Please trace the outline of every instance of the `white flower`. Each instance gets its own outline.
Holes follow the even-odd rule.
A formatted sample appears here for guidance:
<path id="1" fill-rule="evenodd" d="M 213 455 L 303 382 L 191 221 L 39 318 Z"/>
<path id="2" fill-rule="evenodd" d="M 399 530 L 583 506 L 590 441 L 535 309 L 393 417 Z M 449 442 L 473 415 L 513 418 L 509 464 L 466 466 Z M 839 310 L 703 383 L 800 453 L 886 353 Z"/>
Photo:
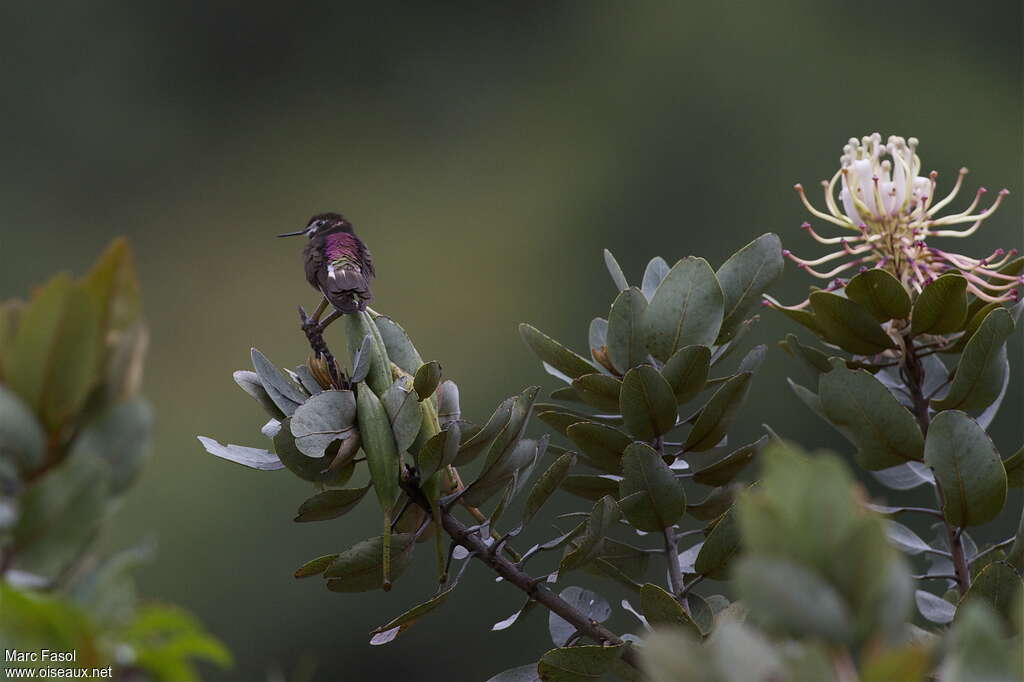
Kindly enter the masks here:
<path id="1" fill-rule="evenodd" d="M 801 225 L 818 243 L 840 247 L 835 251 L 816 259 L 804 260 L 785 250 L 785 256 L 816 277 L 830 279 L 851 269 L 884 268 L 898 278 L 911 294 L 920 293 L 924 287 L 946 271 L 959 271 L 968 281 L 968 291 L 985 301 L 996 302 L 1015 300 L 1024 278 L 997 272 L 1017 254 L 1016 249 L 1006 252 L 1000 249 L 985 258 L 977 259 L 930 247 L 926 242 L 930 238 L 971 236 L 998 207 L 1009 190 L 1003 189 L 989 208 L 974 212 L 986 190 L 979 187 L 973 200 L 965 210 L 939 217 L 938 213 L 955 199 L 968 171 L 962 168 L 950 193 L 940 201 L 933 203 L 938 173 L 934 171 L 922 177 L 917 138 L 890 136 L 883 146 L 881 134 L 875 133 L 860 140 L 852 137 L 844 147 L 839 169 L 830 180 L 822 182 L 827 213 L 812 207 L 801 184 L 794 185 L 801 200 L 811 214 L 838 227 L 855 232 L 853 236 L 824 237 L 815 232 L 808 222 Z M 840 279 L 829 285 L 830 289 L 842 288 L 846 282 Z M 815 268 L 832 263 L 838 264 L 824 271 Z M 943 229 L 968 223 L 966 229 Z M 799 309 L 808 305 L 806 301 L 792 308 Z M 773 299 L 767 299 L 770 305 L 778 305 Z"/>

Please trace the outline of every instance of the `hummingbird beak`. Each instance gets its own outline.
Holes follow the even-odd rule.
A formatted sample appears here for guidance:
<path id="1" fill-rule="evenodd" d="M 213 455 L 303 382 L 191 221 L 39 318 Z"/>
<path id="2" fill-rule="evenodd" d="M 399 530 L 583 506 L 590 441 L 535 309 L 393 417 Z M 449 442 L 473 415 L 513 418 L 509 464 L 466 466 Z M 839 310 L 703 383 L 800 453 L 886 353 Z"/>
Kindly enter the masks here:
<path id="1" fill-rule="evenodd" d="M 303 235 L 307 233 L 307 229 L 303 229 L 295 232 L 280 234 L 276 237 L 285 237 Z"/>

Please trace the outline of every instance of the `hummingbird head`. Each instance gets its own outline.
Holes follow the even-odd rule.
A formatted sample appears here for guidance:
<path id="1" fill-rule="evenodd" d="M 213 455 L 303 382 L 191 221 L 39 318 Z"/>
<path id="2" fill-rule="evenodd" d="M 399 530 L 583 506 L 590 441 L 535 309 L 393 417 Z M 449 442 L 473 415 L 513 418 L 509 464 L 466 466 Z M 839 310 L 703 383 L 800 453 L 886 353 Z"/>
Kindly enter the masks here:
<path id="1" fill-rule="evenodd" d="M 337 232 L 342 232 L 353 233 L 352 226 L 341 214 L 331 212 L 313 215 L 307 222 L 306 227 L 298 231 L 276 235 L 282 237 L 305 235 L 310 238 L 320 235 Z"/>

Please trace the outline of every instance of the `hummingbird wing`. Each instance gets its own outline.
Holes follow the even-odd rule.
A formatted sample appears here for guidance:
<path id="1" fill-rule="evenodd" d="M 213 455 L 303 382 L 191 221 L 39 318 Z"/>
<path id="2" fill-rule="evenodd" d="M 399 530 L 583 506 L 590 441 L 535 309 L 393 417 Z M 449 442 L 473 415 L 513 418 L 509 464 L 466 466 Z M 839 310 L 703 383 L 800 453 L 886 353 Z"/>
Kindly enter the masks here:
<path id="1" fill-rule="evenodd" d="M 368 252 L 360 240 L 353 235 L 344 233 L 328 235 L 324 256 L 316 273 L 317 287 L 334 307 L 342 313 L 352 313 L 363 309 L 372 299 L 369 283 L 374 273 Z"/>

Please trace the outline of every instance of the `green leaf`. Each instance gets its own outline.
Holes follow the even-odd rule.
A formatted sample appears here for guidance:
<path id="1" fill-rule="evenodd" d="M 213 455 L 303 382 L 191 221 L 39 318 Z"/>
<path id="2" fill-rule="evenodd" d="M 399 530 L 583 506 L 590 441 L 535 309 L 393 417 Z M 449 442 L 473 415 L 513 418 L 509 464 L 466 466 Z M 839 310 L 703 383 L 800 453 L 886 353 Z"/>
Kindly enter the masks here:
<path id="1" fill-rule="evenodd" d="M 743 623 L 735 622 L 726 622 L 717 627 L 708 644 L 717 666 L 723 673 L 723 679 L 728 682 L 741 682 L 791 679 L 796 680 L 824 680 L 824 677 L 807 677 L 787 676 L 783 661 L 783 653 L 777 645 L 770 641 L 759 631 Z M 902 682 L 912 681 L 900 678 Z M 893 682 L 894 677 L 885 682 Z"/>
<path id="2" fill-rule="evenodd" d="M 425 398 L 414 391 L 408 376 L 401 376 L 391 384 L 381 397 L 381 402 L 384 406 L 389 418 L 398 451 L 405 452 L 412 446 L 420 432 L 423 421 L 423 412 L 419 402 Z"/>
<path id="3" fill-rule="evenodd" d="M 417 464 L 419 468 L 419 473 L 422 480 L 428 479 L 435 473 L 454 463 L 459 454 L 460 427 L 458 422 L 449 422 L 443 426 L 441 431 L 430 438 L 421 448 L 417 456 Z"/>
<path id="4" fill-rule="evenodd" d="M 442 374 L 442 370 L 440 364 L 434 360 L 424 364 L 417 369 L 414 380 L 414 389 L 420 401 L 424 400 L 432 396 L 440 383 Z"/>
<path id="5" fill-rule="evenodd" d="M 208 437 L 198 436 L 199 440 L 207 452 L 216 456 L 253 469 L 270 471 L 284 468 L 285 466 L 277 455 L 264 449 L 241 446 L 232 444 L 224 445 Z"/>
<path id="6" fill-rule="evenodd" d="M 815 322 L 826 340 L 852 353 L 863 355 L 873 355 L 895 347 L 895 343 L 866 309 L 851 300 L 829 292 L 816 291 L 810 294 L 811 309 L 813 309 Z"/>
<path id="7" fill-rule="evenodd" d="M 822 326 L 812 312 L 806 309 L 798 309 L 796 310 L 785 307 L 772 300 L 772 308 L 782 313 L 793 321 L 820 336 L 824 337 L 825 334 Z"/>
<path id="8" fill-rule="evenodd" d="M 614 256 L 608 249 L 604 249 L 604 258 L 607 269 L 615 285 L 620 292 L 628 289 L 629 285 L 621 268 Z"/>
<path id="9" fill-rule="evenodd" d="M 407 373 L 413 374 L 423 365 L 423 361 L 408 335 L 400 325 L 389 317 L 381 315 L 373 319 L 385 348 L 388 358 Z"/>
<path id="10" fill-rule="evenodd" d="M 966 347 L 967 344 L 976 332 L 984 320 L 992 311 L 1001 307 L 1001 304 L 996 302 L 988 303 L 981 299 L 975 299 L 968 309 L 968 321 L 964 328 L 964 332 L 952 347 L 942 349 L 942 353 L 962 353 Z M 975 309 L 975 304 L 983 304 L 976 307 Z"/>
<path id="11" fill-rule="evenodd" d="M 362 592 L 380 589 L 384 586 L 383 577 L 383 563 L 382 538 L 378 536 L 358 543 L 338 556 L 324 572 L 328 589 L 335 592 Z M 415 544 L 412 534 L 393 534 L 390 539 L 391 546 L 390 559 L 390 576 L 392 580 L 397 579 L 410 564 Z"/>
<path id="12" fill-rule="evenodd" d="M 566 435 L 569 428 L 576 424 L 589 421 L 587 416 L 567 409 L 559 408 L 555 406 L 543 406 L 547 409 L 542 409 L 538 407 L 537 414 L 537 418 L 562 435 Z"/>
<path id="13" fill-rule="evenodd" d="M 819 395 L 823 412 L 830 422 L 834 425 L 858 447 L 857 459 L 859 464 L 869 470 L 880 470 L 901 464 L 908 460 L 921 460 L 924 449 L 924 439 L 912 414 L 898 402 L 891 392 L 870 374 L 862 370 L 848 370 L 840 358 L 832 358 L 833 370 L 820 376 Z"/>
<path id="14" fill-rule="evenodd" d="M 484 473 L 508 454 L 523 436 L 528 422 L 529 415 L 539 391 L 539 387 L 530 387 L 514 398 L 508 423 L 504 425 L 489 447 L 482 470 Z"/>
<path id="15" fill-rule="evenodd" d="M 658 360 L 667 361 L 678 349 L 691 345 L 712 345 L 717 337 L 722 324 L 724 305 L 724 294 L 714 272 L 705 259 L 688 257 L 677 262 L 657 288 L 645 313 L 645 323 L 648 349 Z"/>
<path id="16" fill-rule="evenodd" d="M 760 303 L 762 294 L 782 273 L 784 264 L 780 238 L 772 233 L 766 233 L 752 241 L 730 257 L 718 270 L 716 275 L 722 290 L 724 299 L 724 313 L 720 331 L 716 343 L 720 344 L 730 339 L 751 310 Z"/>
<path id="17" fill-rule="evenodd" d="M 645 270 L 642 280 L 641 290 L 645 297 L 648 301 L 652 298 L 657 288 L 669 272 L 670 268 L 666 261 L 661 256 L 656 256 L 650 260 Z"/>
<path id="18" fill-rule="evenodd" d="M 967 298 L 966 294 L 967 280 L 961 275 L 951 273 L 943 275 L 924 287 L 914 303 L 911 318 L 911 331 L 913 335 L 928 334 L 944 334 L 961 330 L 966 322 L 967 312 Z"/>
<path id="19" fill-rule="evenodd" d="M 370 645 L 381 645 L 391 642 L 400 634 L 406 630 L 426 614 L 434 610 L 444 603 L 457 585 L 453 583 L 450 587 L 439 593 L 429 600 L 410 609 L 386 624 L 378 627 L 371 632 L 372 637 L 370 641 Z"/>
<path id="20" fill-rule="evenodd" d="M 44 422 L 52 428 L 56 428 L 74 417 L 81 408 L 96 382 L 100 368 L 101 350 L 100 322 L 102 313 L 99 301 L 82 288 L 77 286 L 68 293 L 64 312 L 56 335 L 53 339 L 45 381 L 42 408 Z"/>
<path id="21" fill-rule="evenodd" d="M 587 645 L 550 650 L 543 656 L 537 666 L 540 679 L 546 682 L 585 682 L 601 679 L 611 668 L 615 660 L 620 656 L 624 645 L 613 646 Z"/>
<path id="22" fill-rule="evenodd" d="M 630 437 L 617 429 L 609 426 L 592 422 L 581 421 L 570 426 L 566 429 L 566 434 L 573 442 L 588 458 L 587 463 L 603 471 L 616 474 L 621 473 L 621 462 L 622 454 L 632 441 Z"/>
<path id="23" fill-rule="evenodd" d="M 106 516 L 110 505 L 110 475 L 108 466 L 90 452 L 68 459 L 26 488 L 20 499 L 20 514 L 13 530 L 13 543 L 18 548 L 13 568 L 51 578 L 55 577 L 75 560 L 90 542 L 100 523 Z"/>
<path id="24" fill-rule="evenodd" d="M 1009 487 L 1024 487 L 1024 447 L 1023 447 L 1003 462 Z"/>
<path id="25" fill-rule="evenodd" d="M 652 554 L 611 538 L 605 538 L 593 563 L 586 565 L 583 570 L 598 575 L 604 575 L 619 581 L 631 589 L 639 590 L 640 584 L 634 581 L 640 580 L 646 575 Z"/>
<path id="26" fill-rule="evenodd" d="M 441 383 L 437 393 L 437 415 L 440 426 L 443 427 L 449 423 L 458 421 L 461 417 L 460 396 L 457 384 L 451 380 L 446 380 Z"/>
<path id="27" fill-rule="evenodd" d="M 983 568 L 972 582 L 970 587 L 957 606 L 958 610 L 973 600 L 983 600 L 999 614 L 1005 621 L 1008 628 L 1012 625 L 1013 609 L 1017 605 L 1014 600 L 1024 587 L 1024 582 L 1013 567 L 1008 563 L 1001 561 L 996 561 Z"/>
<path id="28" fill-rule="evenodd" d="M 925 619 L 933 623 L 944 625 L 953 621 L 956 610 L 956 606 L 948 601 L 938 596 L 926 591 L 919 589 L 915 591 L 915 600 L 918 610 Z"/>
<path id="29" fill-rule="evenodd" d="M 747 557 L 737 564 L 735 578 L 740 597 L 750 610 L 751 616 L 768 628 L 794 635 L 821 638 L 834 643 L 845 643 L 850 640 L 851 632 L 847 608 L 837 591 L 818 575 L 799 564 L 778 559 Z"/>
<path id="30" fill-rule="evenodd" d="M 367 485 L 363 488 L 327 490 L 309 498 L 301 504 L 293 521 L 297 522 L 306 522 L 327 520 L 337 518 L 354 509 L 363 498 L 371 486 Z"/>
<path id="31" fill-rule="evenodd" d="M 599 552 L 602 541 L 610 529 L 620 519 L 621 511 L 612 496 L 606 496 L 596 502 L 587 521 L 583 535 L 572 540 L 571 549 L 567 550 L 560 563 L 559 571 L 563 572 L 580 567 L 592 560 Z"/>
<path id="32" fill-rule="evenodd" d="M 328 469 L 330 462 L 327 458 L 312 458 L 302 453 L 295 444 L 295 439 L 290 430 L 290 420 L 287 419 L 281 423 L 281 428 L 273 437 L 274 448 L 277 456 L 287 469 L 304 480 L 314 482 L 326 482 L 331 479 L 335 473 Z M 257 453 L 250 453 L 255 458 Z M 339 471 L 338 475 L 344 473 Z"/>
<path id="33" fill-rule="evenodd" d="M 947 659 L 943 666 L 943 682 L 1014 682 L 1020 679 L 1019 655 L 1006 643 L 1004 630 L 996 613 L 981 599 L 968 604 L 958 614 L 951 634 Z"/>
<path id="34" fill-rule="evenodd" d="M 73 285 L 69 276 L 63 272 L 53 278 L 37 290 L 29 304 L 20 313 L 19 323 L 5 359 L 7 363 L 3 372 L 9 388 L 17 394 L 34 410 L 41 409 L 45 390 L 53 361 L 53 350 L 56 345 Z"/>
<path id="35" fill-rule="evenodd" d="M 732 505 L 736 489 L 732 486 L 714 488 L 703 500 L 694 504 L 687 504 L 687 512 L 697 520 L 708 521 L 721 517 Z"/>
<path id="36" fill-rule="evenodd" d="M 715 447 L 727 433 L 744 402 L 749 392 L 752 376 L 748 371 L 733 376 L 718 389 L 698 415 L 694 424 L 683 445 L 683 450 L 700 452 Z"/>
<path id="37" fill-rule="evenodd" d="M 462 466 L 470 462 L 478 456 L 489 449 L 493 441 L 504 428 L 508 424 L 516 398 L 511 396 L 500 403 L 485 425 L 475 433 L 466 437 L 467 432 L 463 431 L 463 439 L 460 443 L 459 452 L 453 463 L 457 466 Z"/>
<path id="38" fill-rule="evenodd" d="M 694 472 L 693 479 L 697 484 L 712 486 L 722 486 L 732 481 L 753 459 L 769 440 L 767 435 L 755 442 L 741 447 L 715 462 Z"/>
<path id="39" fill-rule="evenodd" d="M 635 528 L 649 532 L 659 532 L 676 524 L 684 513 L 686 506 L 684 490 L 676 480 L 672 471 L 653 448 L 643 443 L 634 443 L 625 449 L 622 460 L 623 478 L 619 486 L 620 506 L 625 517 Z"/>
<path id="40" fill-rule="evenodd" d="M 540 682 L 541 678 L 538 676 L 536 663 L 529 664 L 506 670 L 488 679 L 487 682 Z"/>
<path id="41" fill-rule="evenodd" d="M 894 319 L 906 319 L 911 313 L 911 300 L 905 288 L 892 274 L 882 268 L 874 268 L 860 273 L 852 278 L 845 287 L 845 292 L 848 298 L 862 306 L 879 322 L 885 322 Z"/>
<path id="42" fill-rule="evenodd" d="M 363 382 L 371 388 L 378 397 L 383 396 L 393 382 L 391 363 L 380 329 L 366 310 L 342 316 L 342 323 L 344 327 L 349 352 L 353 357 L 358 353 L 362 357 L 367 354 L 370 360 L 370 365 Z M 367 349 L 368 353 L 363 353 L 362 343 L 367 336 L 372 340 Z"/>
<path id="43" fill-rule="evenodd" d="M 574 586 L 570 586 L 560 592 L 559 597 L 568 604 L 577 612 L 592 622 L 602 623 L 606 621 L 611 614 L 611 607 L 607 600 L 593 591 Z M 555 611 L 550 611 L 548 622 L 549 632 L 553 642 L 557 646 L 565 646 L 576 631 L 576 627 L 562 618 Z"/>
<path id="44" fill-rule="evenodd" d="M 694 566 L 697 573 L 716 580 L 725 580 L 728 576 L 728 570 L 740 548 L 740 534 L 732 508 L 718 519 L 710 533 L 705 540 L 699 552 Z"/>
<path id="45" fill-rule="evenodd" d="M 300 578 L 310 577 L 322 574 L 340 555 L 336 553 L 322 556 L 311 560 L 306 563 L 294 572 L 294 578 Z"/>
<path id="46" fill-rule="evenodd" d="M 711 355 L 710 349 L 706 346 L 692 345 L 680 349 L 671 356 L 661 369 L 662 375 L 668 382 L 673 391 L 677 404 L 681 405 L 696 397 L 706 386 L 709 371 Z"/>
<path id="47" fill-rule="evenodd" d="M 832 367 L 828 360 L 828 355 L 818 349 L 803 345 L 795 335 L 787 333 L 786 340 L 778 342 L 781 347 L 792 356 L 803 361 L 815 374 L 827 373 L 831 371 Z"/>
<path id="48" fill-rule="evenodd" d="M 687 614 L 679 601 L 664 589 L 651 583 L 645 583 L 641 589 L 641 612 L 652 626 L 665 625 L 679 627 L 698 638 L 702 636 L 701 630 Z"/>
<path id="49" fill-rule="evenodd" d="M 676 403 L 672 388 L 657 370 L 649 365 L 641 365 L 628 371 L 623 379 L 619 398 L 620 408 L 627 430 L 637 439 L 648 441 L 666 433 L 674 427 L 677 415 Z"/>
<path id="50" fill-rule="evenodd" d="M 513 441 L 505 452 L 482 472 L 480 476 L 470 485 L 462 497 L 470 506 L 479 506 L 510 485 L 514 485 L 511 495 L 518 491 L 519 487 L 525 483 L 526 477 L 522 472 L 531 470 L 546 449 L 549 436 L 545 435 L 538 440 L 526 439 Z"/>
<path id="51" fill-rule="evenodd" d="M 41 464 L 45 453 L 46 435 L 27 405 L 14 393 L 0 384 L 0 461 L 9 460 L 23 472 L 32 471 Z"/>
<path id="52" fill-rule="evenodd" d="M 322 458 L 326 450 L 334 441 L 347 439 L 352 436 L 356 418 L 356 400 L 351 390 L 326 390 L 309 398 L 295 409 L 290 422 L 290 429 L 295 441 L 295 445 L 302 454 L 314 458 Z"/>
<path id="53" fill-rule="evenodd" d="M 637 288 L 627 288 L 620 293 L 612 305 L 608 320 L 606 343 L 610 360 L 619 374 L 624 374 L 631 368 L 645 362 L 648 356 L 645 337 L 644 316 L 649 302 Z"/>
<path id="54" fill-rule="evenodd" d="M 994 519 L 1004 506 L 1007 490 L 1006 474 L 1001 460 L 987 434 L 976 422 L 961 411 L 944 411 L 935 416 L 930 426 L 924 450 L 924 460 L 933 470 L 944 497 L 944 516 L 949 523 L 956 526 L 968 526 L 986 523 Z"/>
<path id="55" fill-rule="evenodd" d="M 576 393 L 583 402 L 597 409 L 612 413 L 618 413 L 620 408 L 619 399 L 622 382 L 617 378 L 604 374 L 594 373 L 581 376 L 573 380 L 572 386 Z"/>
<path id="56" fill-rule="evenodd" d="M 251 348 L 251 357 L 254 368 L 263 387 L 273 402 L 284 415 L 291 416 L 299 405 L 306 401 L 307 396 L 285 373 L 274 365 L 256 348 Z"/>
<path id="57" fill-rule="evenodd" d="M 520 334 L 524 341 L 540 359 L 571 378 L 575 378 L 595 371 L 595 367 L 579 355 L 563 346 L 552 338 L 544 334 L 529 324 L 523 323 L 519 327 Z"/>
<path id="58" fill-rule="evenodd" d="M 719 680 L 719 673 L 710 657 L 706 648 L 700 645 L 699 640 L 678 629 L 664 628 L 647 634 L 644 638 L 644 645 L 639 652 L 645 674 L 649 676 L 651 682 L 674 682 L 691 681 L 710 682 Z M 741 682 L 738 680 L 730 680 L 727 682 Z"/>
<path id="59" fill-rule="evenodd" d="M 357 386 L 357 420 L 368 467 L 375 491 L 382 509 L 390 511 L 399 495 L 400 458 L 389 418 L 385 408 L 368 385 L 364 383 Z"/>
<path id="60" fill-rule="evenodd" d="M 959 409 L 964 410 L 982 409 L 997 399 L 1003 384 L 1006 341 L 1014 329 L 1014 324 L 1009 312 L 1003 307 L 990 312 L 967 345 L 961 357 L 949 391 L 944 398 L 930 402 L 935 410 Z"/>
<path id="61" fill-rule="evenodd" d="M 617 496 L 619 491 L 619 478 L 611 475 L 593 475 L 573 474 L 567 476 L 563 481 L 560 486 L 563 491 L 572 495 L 591 501 L 596 501 L 606 496 Z"/>
<path id="62" fill-rule="evenodd" d="M 109 465 L 111 493 L 118 494 L 124 492 L 135 480 L 141 470 L 149 446 L 154 420 L 151 408 L 144 399 L 136 397 L 113 405 L 97 415 L 82 428 L 70 451 L 70 458 L 94 455 Z"/>
<path id="63" fill-rule="evenodd" d="M 527 498 L 523 512 L 522 525 L 526 526 L 550 497 L 560 486 L 576 461 L 576 455 L 572 453 L 565 453 L 556 459 L 544 472 L 533 486 Z"/>
<path id="64" fill-rule="evenodd" d="M 278 407 L 260 381 L 258 376 L 255 372 L 247 370 L 240 370 L 233 373 L 233 377 L 236 383 L 249 395 L 259 402 L 270 417 L 280 420 L 288 416 Z"/>
<path id="65" fill-rule="evenodd" d="M 358 350 L 354 353 L 353 358 L 351 363 L 352 367 L 349 381 L 353 384 L 365 381 L 371 368 L 373 339 L 371 335 L 367 334 L 363 338 Z"/>

